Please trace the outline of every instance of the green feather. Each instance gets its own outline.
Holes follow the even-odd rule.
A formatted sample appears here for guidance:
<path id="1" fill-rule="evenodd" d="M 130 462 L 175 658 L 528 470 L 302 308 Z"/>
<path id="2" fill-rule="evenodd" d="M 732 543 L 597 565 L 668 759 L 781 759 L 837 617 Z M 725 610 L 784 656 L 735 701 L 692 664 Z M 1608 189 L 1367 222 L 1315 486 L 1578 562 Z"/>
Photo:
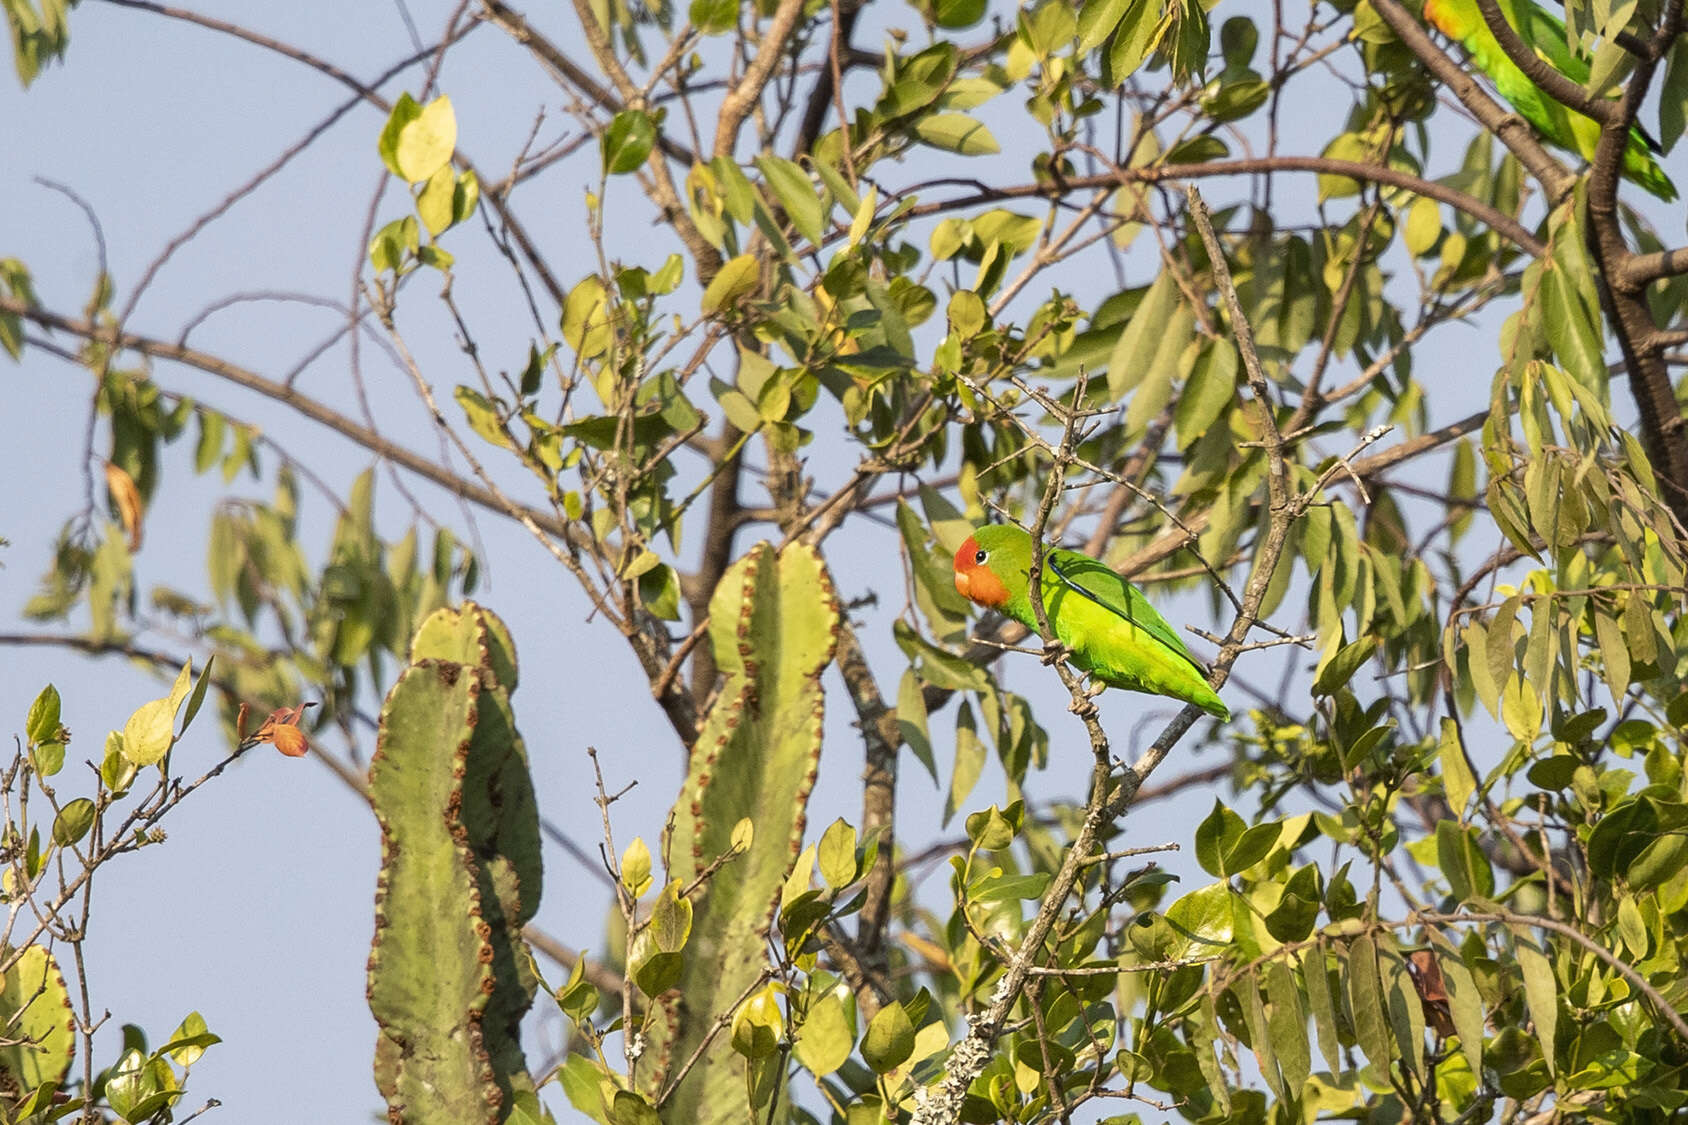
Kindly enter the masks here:
<path id="1" fill-rule="evenodd" d="M 1499 94 L 1548 142 L 1591 161 L 1600 135 L 1599 124 L 1563 105 L 1538 89 L 1505 53 L 1485 22 L 1474 0 L 1427 0 L 1423 8 L 1426 21 L 1462 45 L 1474 64 L 1490 78 Z M 1503 15 L 1524 42 L 1551 66 L 1577 84 L 1586 84 L 1590 74 L 1589 62 L 1570 49 L 1564 23 L 1530 0 L 1497 0 Z M 1654 158 L 1655 145 L 1638 126 L 1632 129 L 1624 152 L 1623 175 L 1666 202 L 1677 197 L 1676 187 Z"/>
<path id="2" fill-rule="evenodd" d="M 1167 696 L 1197 705 L 1223 720 L 1229 717 L 1228 709 L 1206 681 L 1206 670 L 1190 653 L 1179 637 L 1136 587 L 1104 564 L 1074 551 L 1054 547 L 1045 552 L 1040 582 L 1046 612 L 1057 639 L 1072 652 L 1072 662 L 1100 682 L 1123 689 Z M 1024 530 L 1010 524 L 977 528 L 973 536 L 986 557 L 983 565 L 999 578 L 1010 595 L 1001 611 L 1035 631 L 1037 625 L 1030 598 L 1031 538 Z"/>

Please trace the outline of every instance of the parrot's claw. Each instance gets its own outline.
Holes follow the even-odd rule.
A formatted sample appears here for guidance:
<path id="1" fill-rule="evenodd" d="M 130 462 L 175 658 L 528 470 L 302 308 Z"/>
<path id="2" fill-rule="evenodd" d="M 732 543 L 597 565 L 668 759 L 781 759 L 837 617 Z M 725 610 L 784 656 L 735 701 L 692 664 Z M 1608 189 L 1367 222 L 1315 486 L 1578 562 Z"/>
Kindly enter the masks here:
<path id="1" fill-rule="evenodd" d="M 1099 710 L 1090 696 L 1086 694 L 1083 698 L 1075 697 L 1069 705 L 1069 710 L 1082 720 L 1088 721 L 1095 718 L 1099 715 Z"/>
<path id="2" fill-rule="evenodd" d="M 1052 666 L 1058 661 L 1065 659 L 1071 655 L 1071 650 L 1064 644 L 1058 641 L 1050 641 L 1045 644 L 1041 658 L 1041 662 L 1046 666 Z"/>
<path id="3" fill-rule="evenodd" d="M 1107 688 L 1108 684 L 1096 679 L 1091 679 L 1084 690 L 1087 697 L 1093 699 L 1101 694 Z"/>

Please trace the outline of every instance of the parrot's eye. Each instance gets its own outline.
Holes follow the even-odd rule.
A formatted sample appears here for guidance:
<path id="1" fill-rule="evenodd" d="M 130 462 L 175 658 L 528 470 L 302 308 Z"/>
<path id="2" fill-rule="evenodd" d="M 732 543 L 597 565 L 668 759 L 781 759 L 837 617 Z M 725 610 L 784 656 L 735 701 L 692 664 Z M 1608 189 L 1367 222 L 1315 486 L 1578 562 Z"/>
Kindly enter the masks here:
<path id="1" fill-rule="evenodd" d="M 975 565 L 983 565 L 986 561 L 988 556 L 985 550 L 981 549 L 975 552 L 974 561 Z"/>

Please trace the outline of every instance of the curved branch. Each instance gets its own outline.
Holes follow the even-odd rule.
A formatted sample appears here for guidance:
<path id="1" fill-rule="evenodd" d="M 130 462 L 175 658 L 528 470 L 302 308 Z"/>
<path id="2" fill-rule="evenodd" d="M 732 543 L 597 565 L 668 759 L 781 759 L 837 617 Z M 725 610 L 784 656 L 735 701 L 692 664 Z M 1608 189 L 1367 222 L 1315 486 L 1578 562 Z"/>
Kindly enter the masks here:
<path id="1" fill-rule="evenodd" d="M 1568 923 L 1538 915 L 1497 910 L 1455 913 L 1416 911 L 1412 923 L 1427 922 L 1441 925 L 1478 922 L 1482 923 L 1537 927 L 1568 938 L 1613 968 L 1650 1001 L 1681 1037 L 1684 1043 L 1688 1043 L 1688 1023 L 1672 1004 L 1635 968 Z"/>
<path id="2" fill-rule="evenodd" d="M 1616 336 L 1637 410 L 1647 455 L 1659 476 L 1663 498 L 1678 522 L 1688 526 L 1688 429 L 1656 337 L 1658 329 L 1643 286 L 1629 270 L 1635 259 L 1619 219 L 1617 196 L 1630 129 L 1664 53 L 1684 30 L 1684 0 L 1670 0 L 1649 51 L 1638 60 L 1614 119 L 1604 127 L 1595 152 L 1588 192 L 1588 242 L 1596 265 L 1603 308 Z M 1668 256 L 1649 260 L 1660 265 L 1682 259 Z"/>
<path id="3" fill-rule="evenodd" d="M 213 354 L 132 332 L 118 332 L 30 305 L 17 298 L 0 296 L 0 313 L 13 314 L 46 328 L 64 331 L 81 338 L 132 351 L 156 359 L 171 360 L 214 375 L 290 407 L 302 415 L 329 428 L 363 448 L 483 508 L 511 518 L 528 518 L 548 533 L 567 539 L 577 533 L 554 513 L 520 504 L 504 505 L 490 491 L 411 450 L 392 441 L 312 397 Z"/>
<path id="4" fill-rule="evenodd" d="M 1436 78 L 1451 90 L 1485 129 L 1498 138 L 1542 185 L 1550 202 L 1556 205 L 1569 195 L 1577 178 L 1550 154 L 1522 119 L 1490 98 L 1469 73 L 1432 42 L 1425 30 L 1396 0 L 1374 0 L 1374 8 L 1396 35 Z"/>
<path id="5" fill-rule="evenodd" d="M 527 49 L 563 82 L 577 89 L 587 100 L 611 113 L 618 112 L 627 107 L 624 100 L 594 79 L 549 39 L 535 31 L 523 15 L 499 0 L 482 0 L 489 21 L 504 31 L 517 43 Z M 673 159 L 687 167 L 697 163 L 697 157 L 689 148 L 659 129 L 655 137 L 655 145 Z"/>
<path id="6" fill-rule="evenodd" d="M 1514 28 L 1507 21 L 1495 0 L 1475 0 L 1479 13 L 1504 54 L 1532 83 L 1556 101 L 1604 126 L 1609 124 L 1617 117 L 1618 105 L 1607 99 L 1590 97 L 1580 84 L 1573 81 L 1550 64 L 1525 43 Z"/>
<path id="7" fill-rule="evenodd" d="M 803 0 L 782 0 L 765 32 L 757 53 L 745 75 L 722 101 L 714 141 L 714 155 L 732 158 L 739 131 L 768 83 L 804 8 Z"/>
<path id="8" fill-rule="evenodd" d="M 1513 217 L 1471 195 L 1432 180 L 1383 165 L 1321 157 L 1301 156 L 1277 156 L 1188 164 L 1169 164 L 1138 168 L 1126 168 L 1095 175 L 981 190 L 967 197 L 910 207 L 903 215 L 917 218 L 1015 198 L 1062 198 L 1066 193 L 1113 186 L 1140 185 L 1226 176 L 1298 172 L 1340 176 L 1402 188 L 1446 204 L 1484 223 L 1535 258 L 1545 254 L 1546 246 Z M 940 185 L 948 181 L 931 181 L 920 186 Z"/>
<path id="9" fill-rule="evenodd" d="M 613 44 L 597 20 L 589 0 L 576 0 L 573 5 L 585 39 L 593 57 L 618 94 L 620 102 L 571 63 L 552 43 L 536 33 L 521 15 L 497 0 L 482 0 L 490 19 L 534 54 L 607 108 L 643 106 L 646 97 L 616 56 Z M 671 223 L 696 264 L 701 283 L 706 285 L 721 266 L 720 252 L 703 237 L 683 205 L 666 161 L 670 155 L 690 167 L 697 159 L 687 148 L 669 140 L 660 130 L 647 162 L 652 182 L 651 198 L 661 210 L 663 221 Z M 522 235 L 524 253 L 533 261 L 535 255 Z M 562 299 L 560 294 L 555 296 L 560 306 Z"/>

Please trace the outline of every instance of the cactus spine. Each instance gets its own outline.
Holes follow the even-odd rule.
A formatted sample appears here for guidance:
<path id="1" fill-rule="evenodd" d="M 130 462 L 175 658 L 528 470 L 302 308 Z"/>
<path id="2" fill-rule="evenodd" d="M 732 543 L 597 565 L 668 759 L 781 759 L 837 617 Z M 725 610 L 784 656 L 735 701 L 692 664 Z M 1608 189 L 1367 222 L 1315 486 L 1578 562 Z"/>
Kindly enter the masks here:
<path id="1" fill-rule="evenodd" d="M 539 1120 L 538 1102 L 519 1043 L 519 1025 L 536 992 L 537 976 L 520 930 L 537 909 L 542 877 L 537 810 L 525 752 L 514 725 L 509 696 L 517 681 L 514 649 L 502 621 L 485 609 L 467 602 L 462 610 L 439 610 L 424 622 L 413 641 L 411 660 L 386 699 L 370 776 L 371 799 L 382 830 L 382 865 L 377 888 L 375 934 L 369 964 L 368 1002 L 379 1026 L 374 1073 L 393 1125 L 506 1121 L 518 1104 Z"/>
<path id="2" fill-rule="evenodd" d="M 807 801 L 816 776 L 822 740 L 823 692 L 820 678 L 835 649 L 840 612 L 819 553 L 799 542 L 778 552 L 763 542 L 727 571 L 710 601 L 710 640 L 724 681 L 691 754 L 688 773 L 672 813 L 664 850 L 671 878 L 688 883 L 731 848 L 731 835 L 740 818 L 753 818 L 754 836 L 750 849 L 719 868 L 707 881 L 698 900 L 678 992 L 685 1004 L 670 1000 L 649 1028 L 657 1066 L 645 1076 L 647 1089 L 657 1090 L 761 972 L 766 962 L 765 945 L 782 887 L 801 848 Z M 718 1036 L 663 1109 L 664 1120 L 705 1124 L 746 1119 L 745 1065 L 725 1036 Z"/>

